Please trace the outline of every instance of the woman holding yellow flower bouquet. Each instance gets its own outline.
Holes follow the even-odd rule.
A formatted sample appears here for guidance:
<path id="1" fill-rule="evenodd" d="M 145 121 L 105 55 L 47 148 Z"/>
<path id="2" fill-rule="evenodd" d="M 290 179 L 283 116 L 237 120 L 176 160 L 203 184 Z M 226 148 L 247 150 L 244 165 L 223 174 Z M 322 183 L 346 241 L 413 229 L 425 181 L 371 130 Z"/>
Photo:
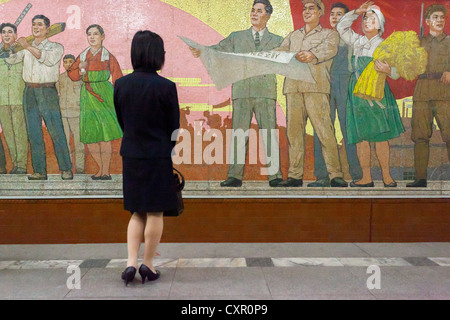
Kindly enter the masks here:
<path id="1" fill-rule="evenodd" d="M 373 1 L 367 1 L 361 7 L 346 14 L 337 25 L 337 30 L 342 38 L 353 50 L 352 64 L 354 70 L 349 85 L 349 92 L 347 102 L 347 131 L 349 143 L 356 143 L 358 156 L 363 172 L 362 180 L 351 182 L 350 187 L 374 187 L 371 172 L 371 150 L 370 143 L 374 141 L 376 154 L 382 170 L 384 187 L 396 187 L 397 185 L 390 173 L 390 148 L 388 140 L 398 137 L 404 130 L 396 100 L 384 77 L 382 99 L 356 96 L 354 93 L 358 80 L 371 62 L 377 74 L 384 74 L 394 79 L 399 78 L 396 68 L 392 67 L 385 61 L 374 59 L 374 52 L 383 41 L 382 35 L 384 31 L 385 19 L 379 8 L 375 6 Z M 363 35 L 358 34 L 351 29 L 352 25 L 358 18 L 363 15 Z M 367 86 L 374 85 L 370 81 Z"/>

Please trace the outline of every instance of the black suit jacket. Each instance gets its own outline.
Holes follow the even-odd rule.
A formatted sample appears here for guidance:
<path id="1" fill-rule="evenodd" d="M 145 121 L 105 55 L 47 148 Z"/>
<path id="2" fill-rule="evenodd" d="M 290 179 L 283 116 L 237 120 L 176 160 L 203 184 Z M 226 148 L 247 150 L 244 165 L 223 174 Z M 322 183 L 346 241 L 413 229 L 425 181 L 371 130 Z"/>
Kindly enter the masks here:
<path id="1" fill-rule="evenodd" d="M 120 78 L 115 82 L 114 91 L 114 102 L 118 120 L 121 127 L 124 133 L 120 153 L 122 157 L 141 158 L 145 159 L 156 158 L 171 157 L 171 152 L 176 142 L 171 140 L 174 133 L 174 140 L 176 140 L 177 134 L 175 130 L 179 129 L 179 121 L 180 115 L 177 89 L 175 83 L 161 76 L 154 72 L 136 69 L 132 74 Z"/>

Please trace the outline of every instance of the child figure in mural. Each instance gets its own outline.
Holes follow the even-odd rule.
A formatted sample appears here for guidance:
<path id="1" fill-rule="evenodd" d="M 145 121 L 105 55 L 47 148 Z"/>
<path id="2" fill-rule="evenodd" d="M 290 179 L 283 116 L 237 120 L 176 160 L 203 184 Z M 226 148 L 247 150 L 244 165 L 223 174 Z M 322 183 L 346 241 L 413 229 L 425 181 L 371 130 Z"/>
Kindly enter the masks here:
<path id="1" fill-rule="evenodd" d="M 82 80 L 83 84 L 81 89 L 80 104 L 80 139 L 82 143 L 86 144 L 90 153 L 93 157 L 99 168 L 98 172 L 90 177 L 94 180 L 111 180 L 110 171 L 110 167 L 112 152 L 112 141 L 121 138 L 123 134 L 117 119 L 114 107 L 113 96 L 113 86 L 115 81 L 123 75 L 117 59 L 103 46 L 105 35 L 103 28 L 98 25 L 91 25 L 86 29 L 87 39 L 90 46 L 82 52 L 68 71 L 69 77 L 74 81 Z M 112 76 L 112 85 L 108 80 Z"/>
<path id="2" fill-rule="evenodd" d="M 67 70 L 72 66 L 75 61 L 75 57 L 70 54 L 64 56 L 63 61 L 63 66 L 66 71 L 60 75 L 58 82 L 56 84 L 60 99 L 60 104 L 62 119 L 68 147 L 69 148 L 72 162 L 75 158 L 75 166 L 77 174 L 83 174 L 85 166 L 85 147 L 80 138 L 80 94 L 82 83 L 82 81 L 74 81 L 69 78 Z M 70 144 L 70 137 L 73 136 L 74 147 L 74 151 L 71 151 Z"/>
<path id="3" fill-rule="evenodd" d="M 17 36 L 17 28 L 14 24 L 8 23 L 2 23 L 0 29 L 4 52 L 4 56 L 0 58 L 0 122 L 2 129 L 13 165 L 13 168 L 9 174 L 26 174 L 27 170 L 28 142 L 23 107 L 23 93 L 25 84 L 22 76 L 23 66 L 22 62 L 13 65 L 7 64 L 6 59 L 11 53 L 11 45 L 15 43 Z M 4 153 L 3 146 L 0 146 L 0 173 L 3 173 L 5 168 L 1 154 Z"/>
<path id="4" fill-rule="evenodd" d="M 433 120 L 435 117 L 443 139 L 447 147 L 447 153 L 450 161 L 450 36 L 445 34 L 444 30 L 447 10 L 443 5 L 436 4 L 428 7 L 425 12 L 426 23 L 429 27 L 429 35 L 421 39 L 421 44 L 428 53 L 428 61 L 426 73 L 420 75 L 416 85 L 413 98 L 412 133 L 412 139 L 415 144 L 415 167 L 416 179 L 414 182 L 407 184 L 407 187 L 427 187 L 427 169 L 428 165 L 430 148 L 429 144 L 433 131 Z"/>
<path id="5" fill-rule="evenodd" d="M 275 75 L 266 75 L 238 81 L 232 85 L 232 130 L 242 129 L 244 132 L 250 129 L 253 113 L 260 129 L 267 129 L 267 138 L 265 142 L 265 150 L 269 153 L 273 151 L 279 153 L 278 136 L 272 136 L 270 132 L 277 127 L 276 114 L 277 84 Z M 216 50 L 225 52 L 242 53 L 261 51 L 268 51 L 278 47 L 282 41 L 281 37 L 268 31 L 267 24 L 273 12 L 272 6 L 268 0 L 255 0 L 251 10 L 251 19 L 252 27 L 246 30 L 234 32 L 216 45 L 210 47 Z M 246 155 L 248 144 L 248 135 L 244 144 L 240 145 L 232 138 L 231 153 L 235 155 L 230 161 L 228 179 L 221 183 L 221 187 L 241 187 L 245 163 L 238 163 L 238 155 Z M 280 187 L 282 183 L 282 175 L 279 164 L 272 166 L 279 169 L 269 171 L 268 178 L 270 187 Z M 190 48 L 195 58 L 200 56 L 200 50 Z"/>
<path id="6" fill-rule="evenodd" d="M 21 37 L 16 41 L 25 49 L 9 56 L 5 61 L 9 64 L 18 64 L 23 62 L 23 78 L 25 85 L 23 96 L 23 103 L 26 127 L 31 151 L 31 157 L 34 173 L 27 178 L 31 180 L 47 180 L 46 152 L 43 134 L 42 121 L 44 121 L 52 141 L 61 174 L 62 180 L 69 180 L 73 179 L 72 167 L 63 127 L 59 104 L 59 99 L 55 84 L 58 80 L 60 63 L 65 48 L 59 43 L 49 41 L 48 37 L 50 30 L 50 21 L 45 15 L 37 15 L 32 20 L 32 32 L 34 39 L 30 45 L 25 38 Z"/>
<path id="7" fill-rule="evenodd" d="M 374 51 L 383 41 L 385 19 L 378 6 L 374 6 L 374 1 L 367 1 L 357 9 L 346 14 L 338 23 L 337 30 L 344 41 L 353 48 L 352 65 L 354 70 L 350 80 L 347 104 L 347 133 L 349 143 L 356 144 L 358 157 L 361 165 L 363 175 L 359 181 L 353 181 L 350 187 L 374 187 L 371 172 L 371 148 L 370 143 L 374 141 L 376 154 L 381 167 L 384 185 L 386 187 L 396 187 L 397 183 L 393 179 L 390 173 L 390 151 L 389 140 L 397 137 L 405 131 L 401 119 L 397 103 L 387 83 L 385 84 L 384 97 L 381 101 L 369 101 L 355 96 L 353 92 L 359 77 L 367 66 L 373 59 Z M 382 61 L 375 60 L 375 70 L 386 74 L 393 79 L 400 78 L 395 68 Z M 363 15 L 363 35 L 358 34 L 352 30 L 352 25 L 358 18 Z"/>
<path id="8" fill-rule="evenodd" d="M 353 180 L 357 181 L 361 179 L 362 173 L 356 150 L 356 145 L 348 143 L 346 123 L 346 103 L 348 92 L 348 85 L 351 74 L 351 47 L 346 44 L 341 38 L 340 41 L 337 55 L 334 57 L 330 72 L 331 92 L 330 99 L 331 115 L 331 119 L 334 124 L 337 112 L 344 143 L 347 159 L 350 174 Z M 314 173 L 317 180 L 315 182 L 308 184 L 308 187 L 326 187 L 330 186 L 330 182 L 319 138 L 314 132 L 314 154 L 315 168 Z M 344 3 L 337 2 L 332 5 L 330 15 L 330 25 L 335 31 L 337 24 L 344 15 L 350 11 Z"/>

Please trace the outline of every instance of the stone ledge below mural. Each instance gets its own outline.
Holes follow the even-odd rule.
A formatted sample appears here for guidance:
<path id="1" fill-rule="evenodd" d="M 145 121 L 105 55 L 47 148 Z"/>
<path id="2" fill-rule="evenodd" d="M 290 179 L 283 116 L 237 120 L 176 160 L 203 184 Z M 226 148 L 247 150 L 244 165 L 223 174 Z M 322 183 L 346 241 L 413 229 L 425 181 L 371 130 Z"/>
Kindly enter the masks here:
<path id="1" fill-rule="evenodd" d="M 309 181 L 305 181 L 303 188 L 273 188 L 269 186 L 267 181 L 244 181 L 242 188 L 226 188 L 220 187 L 220 181 L 187 181 L 183 196 L 187 198 L 316 198 L 450 198 L 450 181 L 428 181 L 428 188 L 406 188 L 406 183 L 411 181 L 398 181 L 398 188 L 384 188 L 382 181 L 375 181 L 375 188 L 311 188 L 305 187 Z M 122 175 L 112 175 L 112 181 L 93 181 L 90 175 L 75 175 L 72 181 L 61 180 L 60 175 L 49 175 L 47 181 L 29 181 L 26 175 L 16 175 L 0 176 L 0 199 L 14 199 L 19 198 L 28 199 L 51 198 L 122 198 Z"/>

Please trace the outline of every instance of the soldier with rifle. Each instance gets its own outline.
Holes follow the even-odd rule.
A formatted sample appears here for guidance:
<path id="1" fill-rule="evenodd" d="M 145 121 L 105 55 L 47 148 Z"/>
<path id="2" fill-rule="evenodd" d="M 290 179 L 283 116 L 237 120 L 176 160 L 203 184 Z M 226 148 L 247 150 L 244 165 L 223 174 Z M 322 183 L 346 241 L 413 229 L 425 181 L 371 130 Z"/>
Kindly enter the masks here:
<path id="1" fill-rule="evenodd" d="M 429 34 L 421 38 L 421 46 L 424 47 L 428 54 L 428 61 L 426 73 L 420 75 L 416 84 L 413 99 L 412 134 L 412 139 L 415 144 L 414 153 L 416 178 L 414 182 L 407 184 L 407 187 L 427 187 L 427 171 L 430 149 L 429 143 L 433 132 L 433 120 L 435 117 L 441 132 L 442 139 L 446 143 L 448 155 L 450 159 L 450 36 L 444 33 L 447 11 L 444 5 L 438 4 L 434 4 L 425 9 L 425 15 L 426 23 L 429 27 Z M 421 26 L 421 34 L 423 31 L 423 26 Z"/>

